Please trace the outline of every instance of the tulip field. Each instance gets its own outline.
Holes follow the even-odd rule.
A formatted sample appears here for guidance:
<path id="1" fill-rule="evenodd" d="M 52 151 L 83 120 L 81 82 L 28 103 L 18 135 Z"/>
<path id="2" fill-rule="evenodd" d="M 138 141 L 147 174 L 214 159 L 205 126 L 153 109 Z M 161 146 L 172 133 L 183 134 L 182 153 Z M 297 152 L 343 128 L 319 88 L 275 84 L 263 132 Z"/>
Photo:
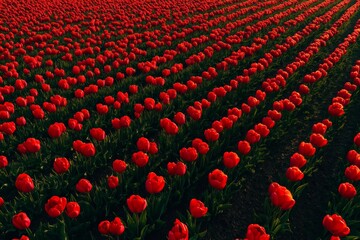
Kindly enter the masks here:
<path id="1" fill-rule="evenodd" d="M 77 240 L 81 239 L 174 240 L 270 240 L 360 239 L 360 122 L 360 0 L 101 0 L 2 0 L 0 4 L 0 239 Z"/>

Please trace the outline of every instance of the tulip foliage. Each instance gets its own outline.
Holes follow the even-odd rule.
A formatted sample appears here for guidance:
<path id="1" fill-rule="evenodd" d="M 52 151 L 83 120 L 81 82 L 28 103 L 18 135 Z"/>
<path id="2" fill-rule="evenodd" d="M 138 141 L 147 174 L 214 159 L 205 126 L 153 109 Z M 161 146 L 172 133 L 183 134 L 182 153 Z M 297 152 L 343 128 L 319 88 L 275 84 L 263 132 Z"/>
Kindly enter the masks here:
<path id="1" fill-rule="evenodd" d="M 238 237 L 249 240 L 288 239 L 335 239 L 360 236 L 358 195 L 360 176 L 360 101 L 358 88 L 360 83 L 360 1 L 356 0 L 213 0 L 195 1 L 164 0 L 80 1 L 60 0 L 48 1 L 6 0 L 0 6 L 0 239 L 233 239 Z"/>

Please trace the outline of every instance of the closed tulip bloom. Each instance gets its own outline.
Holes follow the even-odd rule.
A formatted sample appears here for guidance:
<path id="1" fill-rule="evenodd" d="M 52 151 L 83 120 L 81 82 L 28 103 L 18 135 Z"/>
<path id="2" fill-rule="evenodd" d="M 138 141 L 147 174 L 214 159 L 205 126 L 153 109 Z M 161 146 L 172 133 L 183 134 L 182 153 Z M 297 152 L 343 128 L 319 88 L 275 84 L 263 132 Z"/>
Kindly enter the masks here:
<path id="1" fill-rule="evenodd" d="M 55 172 L 59 174 L 67 172 L 70 166 L 70 165 L 69 161 L 65 158 L 61 157 L 62 158 L 55 158 L 55 160 L 53 164 L 53 169 L 54 167 Z"/>
<path id="2" fill-rule="evenodd" d="M 107 180 L 108 187 L 111 189 L 115 189 L 119 184 L 119 178 L 116 176 L 109 176 Z"/>
<path id="3" fill-rule="evenodd" d="M 343 237 L 347 236 L 350 232 L 350 228 L 347 225 L 345 221 L 341 216 L 337 214 L 332 214 L 334 215 L 326 215 L 323 219 L 323 226 L 334 235 L 336 236 Z"/>
<path id="4" fill-rule="evenodd" d="M 189 234 L 188 229 L 186 225 L 187 224 L 182 223 L 180 220 L 176 219 L 172 228 L 169 232 L 168 235 L 168 240 L 188 240 L 189 238 Z"/>
<path id="5" fill-rule="evenodd" d="M 341 183 L 338 188 L 338 191 L 343 198 L 347 198 L 349 199 L 355 197 L 357 193 L 356 189 L 351 183 L 345 182 L 346 183 Z"/>
<path id="6" fill-rule="evenodd" d="M 150 153 L 148 154 L 157 154 L 159 150 L 158 151 L 158 146 L 156 142 L 150 142 L 150 147 L 148 152 Z"/>
<path id="7" fill-rule="evenodd" d="M 270 129 L 274 127 L 275 125 L 275 121 L 273 120 L 269 117 L 265 117 L 262 119 L 262 123 L 268 127 Z"/>
<path id="8" fill-rule="evenodd" d="M 23 235 L 19 238 L 15 238 L 11 240 L 30 240 L 30 238 L 28 236 L 24 235 Z"/>
<path id="9" fill-rule="evenodd" d="M 8 165 L 8 161 L 7 157 L 2 155 L 1 157 L 0 155 L 0 168 L 4 168 Z"/>
<path id="10" fill-rule="evenodd" d="M 125 227 L 120 218 L 119 217 L 115 217 L 113 221 L 110 222 L 109 231 L 111 234 L 117 236 L 123 234 L 124 230 L 125 232 Z"/>
<path id="11" fill-rule="evenodd" d="M 323 135 L 316 133 L 314 133 L 310 135 L 310 140 L 311 144 L 317 147 L 323 147 L 327 145 L 328 141 Z"/>
<path id="12" fill-rule="evenodd" d="M 186 120 L 185 114 L 184 114 L 181 112 L 177 112 L 174 116 L 174 121 L 177 125 L 181 125 L 185 124 Z"/>
<path id="13" fill-rule="evenodd" d="M 360 146 L 360 133 L 358 133 L 354 138 L 354 142 L 359 148 Z"/>
<path id="14" fill-rule="evenodd" d="M 180 155 L 181 159 L 183 159 L 185 161 L 191 162 L 196 160 L 198 158 L 198 154 L 196 149 L 194 147 L 190 147 L 188 148 L 182 148 L 180 151 Z"/>
<path id="15" fill-rule="evenodd" d="M 30 153 L 34 153 L 40 151 L 41 146 L 40 141 L 34 138 L 29 138 L 23 143 L 27 151 L 28 152 Z"/>
<path id="16" fill-rule="evenodd" d="M 195 138 L 192 142 L 192 146 L 201 154 L 205 155 L 209 150 L 209 145 L 205 142 L 202 140 L 198 138 Z"/>
<path id="17" fill-rule="evenodd" d="M 103 129 L 99 128 L 93 128 L 91 129 L 90 130 L 90 135 L 95 139 L 98 141 L 103 141 L 105 139 L 106 135 L 105 131 Z"/>
<path id="18" fill-rule="evenodd" d="M 208 210 L 208 209 L 204 204 L 204 203 L 194 198 L 192 199 L 191 199 L 189 208 L 191 215 L 195 218 L 199 218 L 205 216 Z"/>
<path id="19" fill-rule="evenodd" d="M 146 208 L 147 207 L 147 203 L 146 199 L 145 199 L 138 195 L 131 195 L 127 200 L 127 205 L 130 211 L 134 213 L 139 213 L 143 212 Z"/>
<path id="20" fill-rule="evenodd" d="M 66 125 L 65 127 L 64 123 L 59 123 L 57 122 L 49 126 L 48 131 L 49 136 L 52 138 L 56 138 L 60 137 L 62 133 L 66 131 Z"/>
<path id="21" fill-rule="evenodd" d="M 341 115 L 345 114 L 344 107 L 341 103 L 337 102 L 334 103 L 333 103 L 328 107 L 328 111 L 331 116 L 338 117 L 343 116 Z"/>
<path id="22" fill-rule="evenodd" d="M 213 142 L 218 140 L 219 138 L 219 133 L 213 128 L 209 128 L 211 129 L 206 129 L 204 132 L 205 137 L 208 142 Z"/>
<path id="23" fill-rule="evenodd" d="M 312 130 L 313 133 L 318 133 L 323 135 L 325 134 L 327 129 L 327 125 L 326 125 L 323 123 L 317 123 L 313 125 Z"/>
<path id="24" fill-rule="evenodd" d="M 147 192 L 150 192 L 148 193 L 153 194 L 158 193 L 162 191 L 165 185 L 165 181 L 164 177 L 156 175 L 154 172 L 150 172 L 147 177 L 147 179 L 145 185 Z"/>
<path id="25" fill-rule="evenodd" d="M 80 151 L 79 151 L 83 156 L 87 157 L 91 157 L 95 155 L 96 154 L 96 150 L 94 145 L 92 144 L 94 143 L 85 143 L 80 146 Z"/>
<path id="26" fill-rule="evenodd" d="M 71 218 L 75 218 L 79 216 L 80 212 L 80 205 L 76 202 L 68 202 L 66 206 L 66 208 L 65 212 L 67 216 Z"/>
<path id="27" fill-rule="evenodd" d="M 101 233 L 99 234 L 104 234 L 104 235 L 109 233 L 110 231 L 110 221 L 106 220 L 102 221 L 98 224 L 98 231 Z"/>
<path id="28" fill-rule="evenodd" d="M 310 157 L 314 155 L 316 151 L 316 150 L 311 143 L 301 142 L 299 145 L 299 150 L 298 152 L 303 155 L 307 157 Z"/>
<path id="29" fill-rule="evenodd" d="M 237 166 L 239 164 L 240 160 L 239 156 L 234 152 L 225 152 L 223 155 L 223 162 L 225 166 L 225 167 L 229 168 L 233 168 Z"/>
<path id="30" fill-rule="evenodd" d="M 288 210 L 292 208 L 295 204 L 295 200 L 294 200 L 292 195 L 290 191 L 285 187 L 280 185 L 279 184 L 274 182 L 269 187 L 269 192 L 271 201 L 273 204 L 273 205 L 278 207 L 282 210 Z"/>
<path id="31" fill-rule="evenodd" d="M 167 168 L 169 175 L 176 175 L 181 176 L 185 175 L 187 168 L 185 164 L 181 162 L 176 162 L 178 163 L 173 162 L 169 162 L 167 165 Z"/>
<path id="32" fill-rule="evenodd" d="M 270 240 L 270 235 L 266 233 L 266 232 L 265 228 L 257 224 L 250 224 L 247 229 L 246 238 L 246 240 Z"/>
<path id="33" fill-rule="evenodd" d="M 303 155 L 299 153 L 294 153 L 290 158 L 290 166 L 292 167 L 296 166 L 294 167 L 302 168 L 307 162 L 307 161 Z"/>
<path id="34" fill-rule="evenodd" d="M 254 130 L 262 136 L 260 137 L 264 137 L 268 136 L 269 132 L 270 134 L 270 131 L 267 126 L 261 123 L 260 123 L 256 125 L 255 124 Z"/>
<path id="35" fill-rule="evenodd" d="M 67 204 L 67 199 L 64 197 L 52 196 L 47 202 L 45 205 L 45 210 L 49 216 L 54 218 L 60 216 L 65 209 Z"/>
<path id="36" fill-rule="evenodd" d="M 247 141 L 239 141 L 238 144 L 238 150 L 241 154 L 246 155 L 251 151 L 251 146 L 249 142 Z"/>
<path id="37" fill-rule="evenodd" d="M 304 175 L 302 171 L 297 167 L 289 167 L 286 172 L 286 177 L 291 181 L 299 181 L 303 179 L 304 177 Z"/>
<path id="38" fill-rule="evenodd" d="M 247 132 L 246 137 L 246 141 L 247 141 L 251 144 L 252 144 L 256 143 L 260 141 L 261 135 L 254 130 L 252 129 L 251 129 Z"/>
<path id="39" fill-rule="evenodd" d="M 145 164 L 147 164 L 149 160 L 149 156 L 146 153 L 139 151 L 132 154 L 132 161 L 139 167 L 143 167 L 147 165 Z"/>
<path id="40" fill-rule="evenodd" d="M 209 184 L 214 188 L 220 190 L 224 189 L 226 185 L 228 177 L 225 173 L 218 169 L 216 169 L 209 173 L 208 178 Z"/>
<path id="41" fill-rule="evenodd" d="M 91 191 L 92 189 L 92 185 L 90 181 L 86 179 L 82 178 L 84 179 L 80 179 L 76 185 L 76 190 L 81 193 L 87 193 Z"/>
<path id="42" fill-rule="evenodd" d="M 12 223 L 14 227 L 20 230 L 22 230 L 26 229 L 30 227 L 31 221 L 30 219 L 25 212 L 20 212 L 12 217 Z"/>
<path id="43" fill-rule="evenodd" d="M 139 151 L 148 152 L 150 148 L 150 142 L 147 138 L 143 137 L 140 137 L 137 141 L 137 143 L 136 144 Z"/>
<path id="44" fill-rule="evenodd" d="M 123 173 L 126 169 L 127 165 L 125 161 L 118 159 L 117 159 L 113 161 L 112 166 L 114 171 L 118 173 Z"/>
<path id="45" fill-rule="evenodd" d="M 352 164 L 356 165 L 360 167 L 360 154 L 355 150 L 350 150 L 349 152 L 348 150 L 347 156 L 347 160 Z"/>
<path id="46" fill-rule="evenodd" d="M 18 191 L 23 192 L 25 193 L 30 192 L 34 190 L 34 184 L 32 179 L 28 174 L 24 173 L 20 174 L 19 174 L 15 182 L 15 187 L 16 187 Z"/>
<path id="47" fill-rule="evenodd" d="M 345 170 L 345 176 L 350 180 L 355 181 L 359 181 L 360 179 L 360 169 L 359 167 L 355 165 L 352 165 L 348 167 Z"/>

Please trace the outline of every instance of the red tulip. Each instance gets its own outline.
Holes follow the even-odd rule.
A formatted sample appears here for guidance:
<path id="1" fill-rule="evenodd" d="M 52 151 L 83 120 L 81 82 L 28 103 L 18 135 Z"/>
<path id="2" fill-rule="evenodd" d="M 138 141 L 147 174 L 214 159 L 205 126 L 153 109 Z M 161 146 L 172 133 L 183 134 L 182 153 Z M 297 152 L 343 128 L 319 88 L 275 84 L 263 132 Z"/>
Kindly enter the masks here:
<path id="1" fill-rule="evenodd" d="M 16 229 L 22 230 L 26 229 L 30 227 L 31 221 L 30 219 L 25 212 L 20 212 L 12 217 L 12 223 Z"/>
<path id="2" fill-rule="evenodd" d="M 228 177 L 225 173 L 218 169 L 216 169 L 209 173 L 208 178 L 209 183 L 213 188 L 221 190 L 225 188 L 227 181 Z"/>
<path id="3" fill-rule="evenodd" d="M 167 168 L 169 175 L 176 175 L 181 176 L 185 175 L 186 171 L 187 168 L 185 164 L 181 162 L 173 163 L 175 162 L 170 162 L 167 164 Z"/>
<path id="4" fill-rule="evenodd" d="M 156 175 L 154 172 L 150 172 L 147 177 L 147 179 L 145 185 L 146 189 L 148 193 L 153 194 L 158 193 L 162 191 L 165 185 L 165 181 L 164 177 Z"/>
<path id="5" fill-rule="evenodd" d="M 148 164 L 149 159 L 148 155 L 146 153 L 139 151 L 132 154 L 132 160 L 138 167 L 142 167 L 146 166 L 147 162 Z"/>
<path id="6" fill-rule="evenodd" d="M 270 235 L 266 233 L 266 232 L 265 228 L 257 224 L 250 224 L 247 229 L 246 237 L 245 240 L 270 240 Z"/>
<path id="7" fill-rule="evenodd" d="M 53 164 L 53 169 L 54 167 L 55 172 L 59 174 L 67 172 L 70 166 L 70 164 L 68 160 L 67 159 L 67 158 L 62 157 L 60 158 L 55 158 L 55 160 Z"/>
<path id="8" fill-rule="evenodd" d="M 98 224 L 98 231 L 102 234 L 108 234 L 110 231 L 110 221 L 106 220 L 102 221 Z"/>
<path id="9" fill-rule="evenodd" d="M 218 140 L 219 138 L 219 133 L 213 128 L 209 128 L 211 129 L 206 129 L 204 132 L 205 137 L 208 142 L 213 142 Z"/>
<path id="10" fill-rule="evenodd" d="M 247 141 L 239 141 L 238 144 L 238 150 L 241 154 L 246 155 L 250 152 L 251 148 L 250 143 Z"/>
<path id="11" fill-rule="evenodd" d="M 302 168 L 307 162 L 307 161 L 303 155 L 299 153 L 295 153 L 291 156 L 290 161 L 290 166 L 292 167 L 296 166 L 294 167 Z"/>
<path id="12" fill-rule="evenodd" d="M 313 125 L 312 130 L 313 133 L 318 133 L 324 135 L 327 129 L 327 125 L 326 125 L 322 123 L 317 123 Z"/>
<path id="13" fill-rule="evenodd" d="M 343 237 L 347 236 L 350 232 L 350 228 L 347 225 L 345 221 L 340 215 L 334 214 L 332 215 L 326 215 L 323 219 L 323 226 L 334 235 L 336 236 Z"/>
<path id="14" fill-rule="evenodd" d="M 169 231 L 168 236 L 168 240 L 188 240 L 189 238 L 189 234 L 188 229 L 186 225 L 187 224 L 182 223 L 180 220 L 176 219 L 174 223 L 174 224 L 173 228 Z"/>
<path id="15" fill-rule="evenodd" d="M 52 138 L 56 138 L 60 137 L 62 133 L 66 131 L 66 125 L 65 127 L 64 123 L 59 123 L 57 122 L 49 126 L 48 131 L 49 136 Z"/>
<path id="16" fill-rule="evenodd" d="M 82 178 L 84 179 L 80 179 L 76 185 L 76 190 L 81 193 L 87 193 L 91 191 L 92 189 L 92 185 L 90 181 L 86 179 Z"/>
<path id="17" fill-rule="evenodd" d="M 328 111 L 330 115 L 337 117 L 342 116 L 345 112 L 343 108 L 344 107 L 341 103 L 335 102 L 336 103 L 332 103 L 328 108 Z"/>
<path id="18" fill-rule="evenodd" d="M 45 210 L 50 217 L 54 218 L 60 216 L 65 209 L 66 208 L 67 200 L 65 197 L 52 196 L 47 202 L 45 205 Z"/>
<path id="19" fill-rule="evenodd" d="M 115 189 L 119 184 L 119 178 L 116 176 L 109 176 L 107 180 L 108 187 L 111 189 Z"/>
<path id="20" fill-rule="evenodd" d="M 30 240 L 30 238 L 28 236 L 24 235 L 23 235 L 19 238 L 14 238 L 11 240 Z"/>
<path id="21" fill-rule="evenodd" d="M 196 149 L 192 147 L 188 147 L 190 148 L 182 148 L 180 151 L 180 155 L 181 159 L 185 160 L 183 161 L 187 161 L 189 162 L 194 161 L 198 158 L 198 154 Z"/>
<path id="22" fill-rule="evenodd" d="M 115 161 L 114 159 L 112 166 L 114 171 L 118 173 L 123 173 L 126 169 L 127 165 L 125 161 L 117 159 Z"/>
<path id="23" fill-rule="evenodd" d="M 131 195 L 127 200 L 127 205 L 130 211 L 134 213 L 139 213 L 143 212 L 146 208 L 147 207 L 147 203 L 146 199 L 145 199 L 138 195 Z"/>
<path id="24" fill-rule="evenodd" d="M 75 218 L 79 216 L 80 212 L 80 205 L 76 202 L 68 202 L 66 206 L 66 208 L 65 212 L 67 216 L 71 218 Z"/>
<path id="25" fill-rule="evenodd" d="M 105 131 L 103 129 L 99 128 L 92 128 L 91 130 L 90 128 L 90 133 L 91 137 L 92 137 L 98 141 L 103 141 L 105 139 L 106 135 Z"/>
<path id="26" fill-rule="evenodd" d="M 360 133 L 358 133 L 354 138 L 354 142 L 359 148 L 360 146 Z"/>
<path id="27" fill-rule="evenodd" d="M 253 144 L 259 142 L 260 140 L 261 135 L 254 130 L 252 129 L 251 129 L 247 132 L 246 137 L 246 141 L 247 141 L 251 144 Z"/>
<path id="28" fill-rule="evenodd" d="M 197 109 L 192 106 L 191 106 L 187 108 L 187 112 L 190 117 L 196 121 L 200 119 L 201 119 L 202 111 Z"/>
<path id="29" fill-rule="evenodd" d="M 229 168 L 233 168 L 237 166 L 239 164 L 240 160 L 239 156 L 234 152 L 225 152 L 223 155 L 223 162 L 225 166 L 225 167 Z"/>
<path id="30" fill-rule="evenodd" d="M 345 176 L 350 180 L 355 181 L 359 181 L 360 179 L 360 169 L 359 167 L 355 165 L 352 165 L 348 167 L 345 170 Z"/>
<path id="31" fill-rule="evenodd" d="M 270 131 L 267 126 L 261 123 L 260 123 L 256 125 L 255 124 L 254 130 L 262 136 L 260 137 L 264 137 L 268 136 L 269 132 L 270 134 Z"/>
<path id="32" fill-rule="evenodd" d="M 150 153 L 148 154 L 154 154 L 158 153 L 158 148 L 156 143 L 154 142 L 150 142 L 150 147 L 148 152 Z"/>
<path id="33" fill-rule="evenodd" d="M 291 193 L 286 187 L 282 186 L 275 182 L 274 181 L 271 185 L 270 183 L 269 190 L 270 198 L 273 205 L 278 207 L 282 210 L 288 210 L 292 208 L 295 204 L 295 201 Z"/>
<path id="34" fill-rule="evenodd" d="M 310 157 L 314 155 L 316 151 L 316 150 L 311 143 L 301 142 L 299 145 L 299 153 L 305 156 Z"/>
<path id="35" fill-rule="evenodd" d="M 356 165 L 360 167 L 360 155 L 357 151 L 353 150 L 350 150 L 347 154 L 347 160 L 352 164 Z"/>
<path id="36" fill-rule="evenodd" d="M 311 144 L 317 147 L 323 147 L 327 145 L 328 141 L 323 135 L 316 133 L 312 133 L 310 136 L 310 140 Z"/>
<path id="37" fill-rule="evenodd" d="M 110 222 L 109 231 L 111 234 L 117 236 L 123 234 L 123 233 L 125 230 L 125 229 L 124 225 L 119 217 L 115 217 L 113 221 Z"/>
<path id="38" fill-rule="evenodd" d="M 25 193 L 30 192 L 34 190 L 34 184 L 32 179 L 28 174 L 24 173 L 17 175 L 17 177 L 15 183 L 15 187 L 16 187 L 18 191 L 23 192 Z"/>
<path id="39" fill-rule="evenodd" d="M 345 182 L 346 183 L 341 183 L 338 188 L 338 191 L 342 197 L 350 199 L 351 198 L 355 197 L 357 193 L 356 189 L 351 183 Z"/>
<path id="40" fill-rule="evenodd" d="M 147 138 L 143 137 L 140 137 L 137 142 L 136 144 L 139 151 L 148 152 L 150 148 L 150 142 Z"/>
<path id="41" fill-rule="evenodd" d="M 199 218 L 205 216 L 208 210 L 208 209 L 204 204 L 204 203 L 194 198 L 192 199 L 191 199 L 189 208 L 191 215 L 195 218 Z"/>
<path id="42" fill-rule="evenodd" d="M 34 138 L 29 138 L 22 144 L 24 144 L 24 148 L 25 147 L 27 152 L 34 153 L 40 151 L 41 145 L 40 146 L 40 141 Z"/>
<path id="43" fill-rule="evenodd" d="M 289 167 L 286 172 L 286 177 L 291 181 L 299 181 L 303 179 L 304 178 L 304 174 L 303 173 L 299 168 L 295 166 L 296 167 Z"/>
<path id="44" fill-rule="evenodd" d="M 0 158 L 0 168 L 5 168 L 8 164 L 8 160 L 6 156 L 1 155 Z"/>
<path id="45" fill-rule="evenodd" d="M 79 151 L 83 156 L 87 157 L 91 157 L 95 155 L 96 154 L 96 150 L 94 144 L 92 143 L 84 143 L 82 144 L 81 145 Z"/>
<path id="46" fill-rule="evenodd" d="M 185 124 L 186 120 L 185 114 L 184 114 L 181 112 L 177 112 L 174 116 L 174 120 L 177 125 L 181 125 Z"/>

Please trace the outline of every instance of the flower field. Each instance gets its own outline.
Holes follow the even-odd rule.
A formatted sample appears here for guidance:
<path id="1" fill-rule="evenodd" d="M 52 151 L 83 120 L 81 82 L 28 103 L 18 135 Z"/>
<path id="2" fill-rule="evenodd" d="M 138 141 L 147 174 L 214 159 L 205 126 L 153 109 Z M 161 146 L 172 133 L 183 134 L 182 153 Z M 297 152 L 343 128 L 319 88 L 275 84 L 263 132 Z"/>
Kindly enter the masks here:
<path id="1" fill-rule="evenodd" d="M 190 239 L 231 240 L 308 239 L 355 240 L 360 238 L 360 144 L 360 0 L 152 0 L 89 1 L 81 0 L 2 0 L 0 4 L 0 239 L 78 239 L 185 240 Z"/>

